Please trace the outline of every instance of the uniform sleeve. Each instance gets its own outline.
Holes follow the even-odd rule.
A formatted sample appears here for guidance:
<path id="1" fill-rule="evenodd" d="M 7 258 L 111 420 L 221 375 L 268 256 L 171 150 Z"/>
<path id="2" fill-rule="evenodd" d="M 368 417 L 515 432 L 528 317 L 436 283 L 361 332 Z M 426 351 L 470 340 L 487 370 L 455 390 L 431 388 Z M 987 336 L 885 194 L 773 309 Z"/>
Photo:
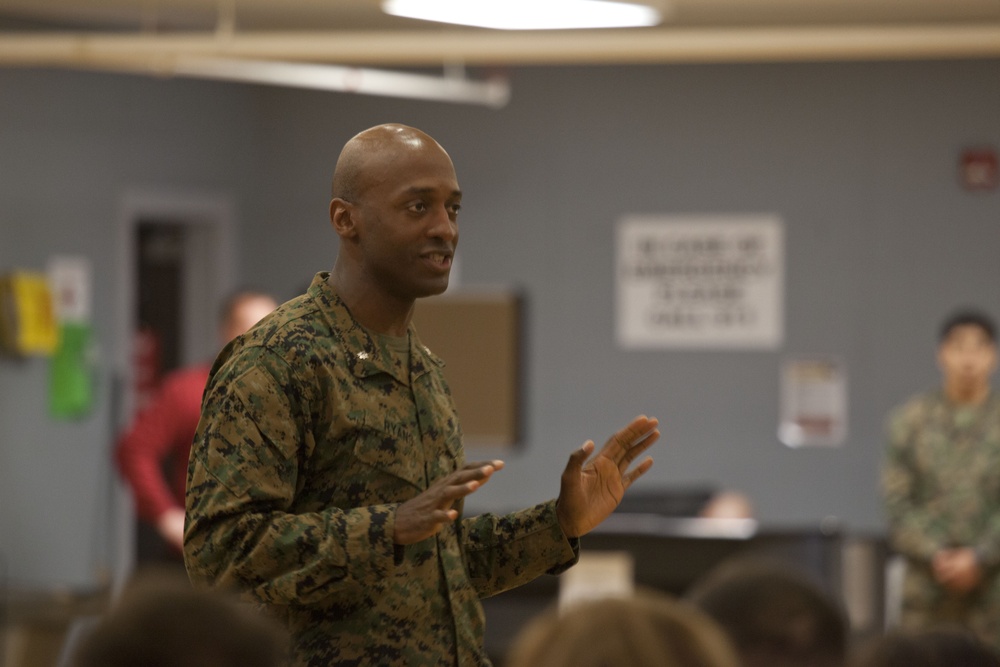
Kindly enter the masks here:
<path id="1" fill-rule="evenodd" d="M 1000 499 L 995 496 L 991 498 L 987 496 L 983 500 L 992 511 L 988 511 L 988 517 L 976 543 L 971 545 L 974 549 L 979 563 L 986 567 L 993 568 L 1000 565 L 1000 512 L 996 511 L 1000 504 Z M 984 443 L 984 446 L 995 446 L 994 441 L 988 445 Z"/>
<path id="2" fill-rule="evenodd" d="M 979 542 L 974 547 L 977 559 L 982 566 L 989 567 L 995 567 L 1000 564 L 1000 514 L 992 518 L 988 523 Z"/>
<path id="3" fill-rule="evenodd" d="M 463 548 L 471 582 L 480 597 L 487 597 L 524 584 L 543 574 L 559 574 L 577 562 L 579 555 L 579 539 L 569 539 L 558 525 L 554 500 L 500 518 L 489 513 L 463 520 Z"/>
<path id="4" fill-rule="evenodd" d="M 936 516 L 925 503 L 920 502 L 920 470 L 915 461 L 914 448 L 914 436 L 920 425 L 919 409 L 912 404 L 900 409 L 890 417 L 888 428 L 888 446 L 882 473 L 882 486 L 889 523 L 890 540 L 894 549 L 905 555 L 918 560 L 929 561 L 937 551 L 946 546 L 947 537 Z"/>
<path id="5" fill-rule="evenodd" d="M 357 602 L 371 583 L 385 577 L 393 566 L 393 536 L 395 505 L 296 513 L 292 506 L 302 464 L 314 444 L 301 398 L 303 390 L 282 360 L 264 357 L 226 365 L 211 382 L 189 464 L 186 505 L 185 562 L 190 577 L 196 585 L 235 587 L 261 602 L 280 605 L 311 604 L 335 596 L 343 605 Z"/>
<path id="6" fill-rule="evenodd" d="M 140 412 L 135 421 L 117 443 L 115 454 L 119 470 L 131 489 L 136 502 L 137 514 L 145 521 L 153 523 L 165 512 L 181 506 L 164 477 L 163 466 L 179 439 L 190 440 L 194 433 L 195 424 L 183 424 L 177 417 L 177 392 L 181 390 L 173 378 L 168 378 L 150 405 Z"/>

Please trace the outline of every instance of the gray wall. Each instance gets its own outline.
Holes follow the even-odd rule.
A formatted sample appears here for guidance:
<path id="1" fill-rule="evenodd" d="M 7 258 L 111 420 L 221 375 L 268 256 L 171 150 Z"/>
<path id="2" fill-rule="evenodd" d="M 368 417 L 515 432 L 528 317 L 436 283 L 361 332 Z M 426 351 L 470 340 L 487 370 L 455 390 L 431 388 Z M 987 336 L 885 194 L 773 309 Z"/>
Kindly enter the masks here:
<path id="1" fill-rule="evenodd" d="M 504 455 L 509 466 L 468 503 L 472 510 L 513 508 L 555 495 L 565 456 L 588 437 L 599 441 L 639 411 L 661 417 L 664 436 L 643 487 L 708 482 L 745 491 L 769 526 L 801 526 L 835 515 L 853 530 L 880 530 L 883 522 L 876 486 L 884 414 L 908 394 L 935 385 L 934 333 L 942 314 L 959 304 L 975 303 L 996 314 L 995 286 L 1000 284 L 1000 193 L 969 195 L 957 186 L 958 151 L 970 143 L 1000 144 L 1000 62 L 763 65 L 517 69 L 513 71 L 514 101 L 503 111 L 320 93 L 84 75 L 0 72 L 0 267 L 41 267 L 49 252 L 81 250 L 97 263 L 98 333 L 108 347 L 115 290 L 111 241 L 117 198 L 136 183 L 228 190 L 239 204 L 242 279 L 290 297 L 317 271 L 331 267 L 337 247 L 326 218 L 329 178 L 340 145 L 358 130 L 388 120 L 415 124 L 437 137 L 452 155 L 466 196 L 461 221 L 461 283 L 518 286 L 527 297 L 526 438 L 521 449 Z M 777 352 L 626 352 L 614 345 L 614 223 L 625 213 L 778 213 L 786 224 L 786 342 Z M 87 582 L 106 551 L 109 518 L 98 511 L 110 473 L 106 460 L 111 433 L 107 390 L 94 417 L 75 424 L 53 424 L 44 416 L 45 362 L 0 362 L 0 547 L 15 581 Z M 837 355 L 848 363 L 851 431 L 843 448 L 791 451 L 776 441 L 778 373 L 783 357 L 798 354 Z M 496 454 L 473 450 L 469 458 Z"/>
<path id="2" fill-rule="evenodd" d="M 48 418 L 48 363 L 42 359 L 12 360 L 0 357 L 0 550 L 11 584 L 87 586 L 97 581 L 102 571 L 113 565 L 113 540 L 117 530 L 109 454 L 113 442 L 114 360 L 123 341 L 116 340 L 115 318 L 121 291 L 115 283 L 122 262 L 117 253 L 121 197 L 131 190 L 182 189 L 194 192 L 239 192 L 251 174 L 247 138 L 247 90 L 192 83 L 163 83 L 135 78 L 81 74 L 0 71 L 0 272 L 15 268 L 44 270 L 49 254 L 85 255 L 93 265 L 93 320 L 99 347 L 96 402 L 91 415 L 78 421 L 58 422 Z"/>

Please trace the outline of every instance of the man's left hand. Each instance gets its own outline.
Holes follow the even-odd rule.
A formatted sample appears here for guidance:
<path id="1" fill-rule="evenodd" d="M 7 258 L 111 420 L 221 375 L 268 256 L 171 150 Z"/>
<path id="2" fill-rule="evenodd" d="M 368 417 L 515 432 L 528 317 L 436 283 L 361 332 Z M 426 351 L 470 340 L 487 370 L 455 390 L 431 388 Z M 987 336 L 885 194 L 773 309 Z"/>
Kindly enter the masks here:
<path id="1" fill-rule="evenodd" d="M 595 447 L 594 441 L 589 441 L 572 454 L 561 478 L 561 487 L 557 505 L 557 514 L 560 525 L 566 535 L 573 538 L 585 535 L 609 516 L 620 503 L 626 489 L 652 466 L 653 460 L 649 456 L 629 472 L 628 468 L 632 462 L 659 439 L 658 420 L 640 416 L 612 436 L 594 458 L 587 461 Z"/>

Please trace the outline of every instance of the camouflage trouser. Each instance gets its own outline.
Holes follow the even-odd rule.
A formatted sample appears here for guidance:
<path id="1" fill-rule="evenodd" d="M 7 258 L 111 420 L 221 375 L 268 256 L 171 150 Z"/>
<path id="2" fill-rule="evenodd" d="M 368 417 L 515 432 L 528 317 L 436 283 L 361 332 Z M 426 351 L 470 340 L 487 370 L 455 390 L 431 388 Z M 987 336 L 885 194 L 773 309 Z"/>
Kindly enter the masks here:
<path id="1" fill-rule="evenodd" d="M 989 572 L 981 586 L 976 590 L 964 595 L 949 592 L 936 583 L 928 565 L 908 561 L 905 575 L 900 623 L 903 628 L 915 629 L 944 624 L 960 625 L 969 628 L 986 642 L 1000 649 L 1000 578 L 995 570 Z"/>

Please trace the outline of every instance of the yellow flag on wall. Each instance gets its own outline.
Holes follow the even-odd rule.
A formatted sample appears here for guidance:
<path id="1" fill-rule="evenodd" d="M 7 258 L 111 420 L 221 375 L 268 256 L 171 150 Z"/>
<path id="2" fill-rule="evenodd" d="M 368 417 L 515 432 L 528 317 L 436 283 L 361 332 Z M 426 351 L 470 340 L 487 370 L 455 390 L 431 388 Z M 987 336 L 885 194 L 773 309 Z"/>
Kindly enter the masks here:
<path id="1" fill-rule="evenodd" d="M 58 336 L 52 297 L 46 276 L 40 272 L 16 271 L 0 277 L 0 345 L 5 351 L 18 355 L 51 355 L 57 346 Z"/>

